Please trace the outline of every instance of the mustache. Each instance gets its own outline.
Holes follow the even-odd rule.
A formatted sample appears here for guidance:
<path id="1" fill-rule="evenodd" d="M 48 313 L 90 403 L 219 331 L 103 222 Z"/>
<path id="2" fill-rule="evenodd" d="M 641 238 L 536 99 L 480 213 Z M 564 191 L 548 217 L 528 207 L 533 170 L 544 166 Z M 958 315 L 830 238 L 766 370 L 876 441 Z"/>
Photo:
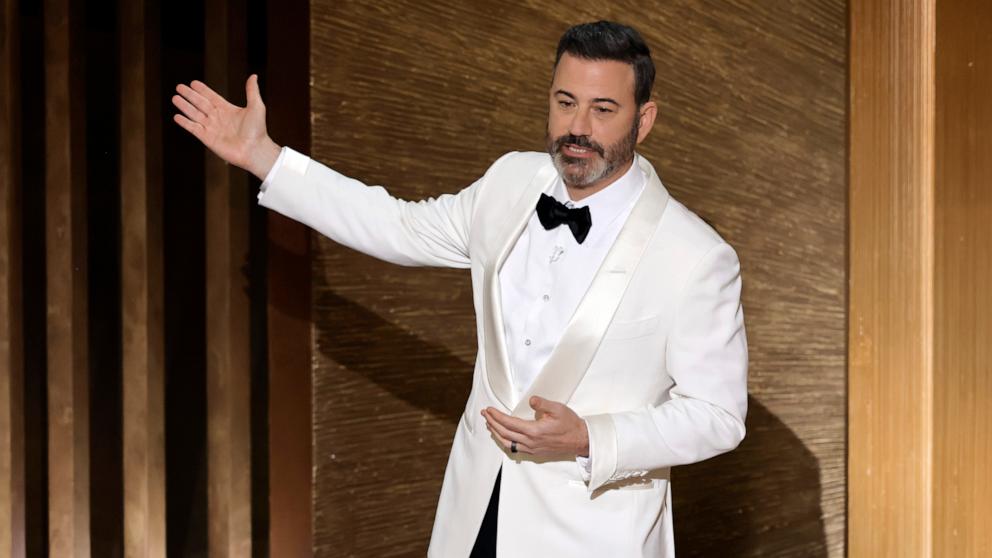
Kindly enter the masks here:
<path id="1" fill-rule="evenodd" d="M 566 144 L 571 144 L 583 148 L 594 150 L 602 156 L 605 155 L 605 150 L 601 145 L 594 141 L 590 140 L 588 136 L 578 136 L 570 134 L 566 134 L 555 139 L 553 146 L 553 151 L 556 152 L 560 151 L 561 147 Z"/>

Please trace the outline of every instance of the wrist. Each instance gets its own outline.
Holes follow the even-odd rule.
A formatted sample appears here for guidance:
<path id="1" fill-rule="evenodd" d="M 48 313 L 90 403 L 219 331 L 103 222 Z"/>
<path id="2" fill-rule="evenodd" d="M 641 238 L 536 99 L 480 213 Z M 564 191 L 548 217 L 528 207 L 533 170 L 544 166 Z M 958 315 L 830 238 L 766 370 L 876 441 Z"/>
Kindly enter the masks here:
<path id="1" fill-rule="evenodd" d="M 249 158 L 247 170 L 263 182 L 278 158 L 282 148 L 269 138 L 271 137 L 265 136 L 256 147 L 253 148 Z"/>
<path id="2" fill-rule="evenodd" d="M 590 450 L 588 426 L 585 420 L 580 420 L 580 441 L 577 448 L 576 455 L 582 457 L 589 457 Z"/>

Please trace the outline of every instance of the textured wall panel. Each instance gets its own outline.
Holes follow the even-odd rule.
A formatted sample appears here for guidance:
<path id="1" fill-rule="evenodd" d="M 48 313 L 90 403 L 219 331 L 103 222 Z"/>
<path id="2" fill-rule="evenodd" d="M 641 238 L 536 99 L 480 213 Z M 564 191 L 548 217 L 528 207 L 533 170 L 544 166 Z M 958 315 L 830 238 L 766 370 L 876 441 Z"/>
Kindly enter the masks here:
<path id="1" fill-rule="evenodd" d="M 743 262 L 744 300 L 751 354 L 749 436 L 735 453 L 673 472 L 679 556 L 843 556 L 844 550 L 845 468 L 845 228 L 846 4 L 842 0 L 765 3 L 756 1 L 668 2 L 652 10 L 633 2 L 558 5 L 523 2 L 374 4 L 323 0 L 311 4 L 312 139 L 315 158 L 369 183 L 387 185 L 395 195 L 412 199 L 457 190 L 475 179 L 506 150 L 542 150 L 550 69 L 557 37 L 571 24 L 603 17 L 636 24 L 652 47 L 658 71 L 655 93 L 660 103 L 660 122 L 640 151 L 654 163 L 673 195 L 712 223 L 737 249 Z M 321 556 L 422 556 L 426 546 L 451 437 L 467 396 L 476 346 L 469 279 L 466 272 L 393 268 L 319 238 L 314 257 L 314 551 Z"/>

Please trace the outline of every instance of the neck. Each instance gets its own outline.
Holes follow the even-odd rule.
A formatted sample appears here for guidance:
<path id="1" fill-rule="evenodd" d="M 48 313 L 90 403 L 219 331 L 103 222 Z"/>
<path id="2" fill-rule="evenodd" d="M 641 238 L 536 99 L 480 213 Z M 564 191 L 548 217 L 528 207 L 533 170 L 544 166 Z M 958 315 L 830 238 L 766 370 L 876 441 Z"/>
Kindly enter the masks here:
<path id="1" fill-rule="evenodd" d="M 616 171 L 591 184 L 579 187 L 570 184 L 565 181 L 566 190 L 570 199 L 574 202 L 576 202 L 588 197 L 606 188 L 615 182 L 627 172 L 633 164 L 634 158 L 632 158 L 616 169 Z"/>

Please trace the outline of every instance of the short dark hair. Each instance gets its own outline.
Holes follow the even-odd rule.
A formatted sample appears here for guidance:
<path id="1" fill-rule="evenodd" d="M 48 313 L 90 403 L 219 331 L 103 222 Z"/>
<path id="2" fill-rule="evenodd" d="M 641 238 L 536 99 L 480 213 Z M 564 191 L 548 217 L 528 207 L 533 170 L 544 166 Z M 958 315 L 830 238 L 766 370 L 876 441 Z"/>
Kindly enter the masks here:
<path id="1" fill-rule="evenodd" d="M 639 107 L 650 99 L 655 75 L 655 69 L 648 47 L 638 32 L 631 27 L 611 21 L 598 21 L 575 25 L 567 30 L 562 36 L 558 44 L 555 61 L 555 69 L 563 54 L 567 53 L 577 57 L 589 60 L 612 60 L 627 63 L 633 67 L 635 76 L 635 101 Z"/>

